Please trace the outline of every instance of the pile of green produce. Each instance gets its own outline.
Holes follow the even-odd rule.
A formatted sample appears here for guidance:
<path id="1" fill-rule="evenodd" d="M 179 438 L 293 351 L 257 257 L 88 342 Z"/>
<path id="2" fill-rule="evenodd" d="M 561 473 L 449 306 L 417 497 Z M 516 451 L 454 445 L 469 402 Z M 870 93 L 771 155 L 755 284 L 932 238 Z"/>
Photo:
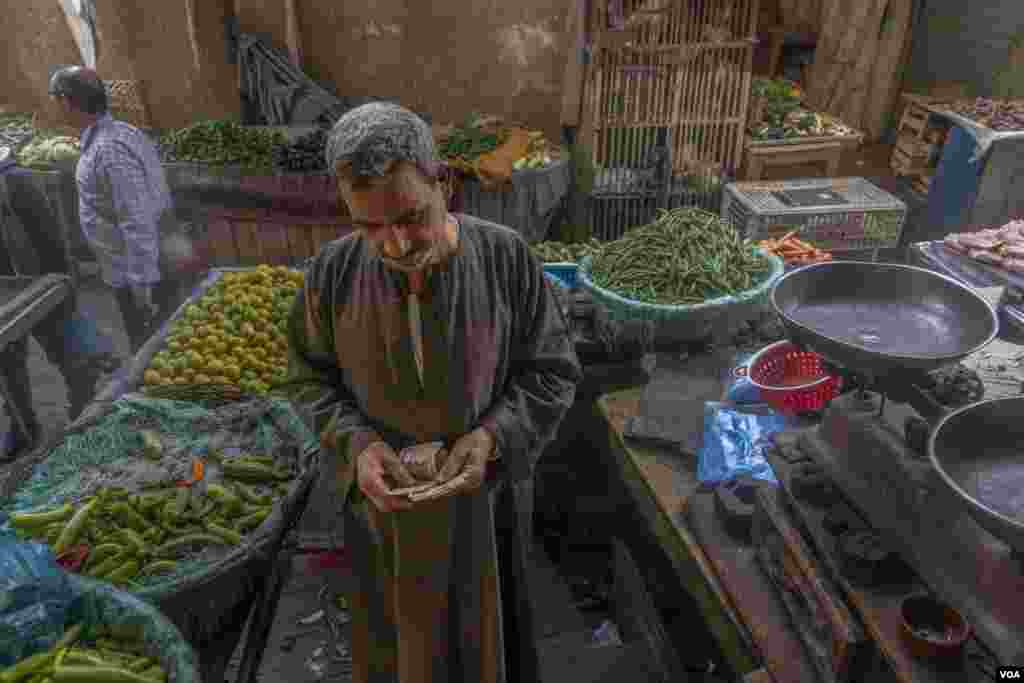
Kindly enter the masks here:
<path id="1" fill-rule="evenodd" d="M 474 115 L 466 122 L 454 128 L 441 142 L 438 147 L 438 151 L 442 159 L 450 161 L 460 161 L 464 163 L 472 163 L 478 158 L 499 148 L 504 142 L 504 136 L 501 131 L 495 131 L 480 125 L 480 120 L 478 116 Z"/>
<path id="2" fill-rule="evenodd" d="M 13 113 L 2 113 L 0 117 L 0 147 L 6 146 L 13 149 L 32 138 L 37 133 L 32 123 L 32 116 L 27 114 Z"/>
<path id="3" fill-rule="evenodd" d="M 319 129 L 301 137 L 289 144 L 274 149 L 274 163 L 275 169 L 284 172 L 322 172 L 327 170 L 325 151 L 327 136 L 327 131 Z"/>
<path id="4" fill-rule="evenodd" d="M 594 237 L 588 241 L 584 242 L 567 243 L 556 241 L 546 241 L 533 244 L 531 248 L 540 260 L 546 263 L 577 263 L 587 256 L 595 253 L 604 245 Z"/>
<path id="5" fill-rule="evenodd" d="M 74 625 L 67 629 L 62 637 L 50 650 L 33 655 L 0 672 L 0 680 L 4 683 L 122 683 L 165 683 L 168 679 L 168 674 L 154 657 L 147 656 L 145 645 L 141 640 L 112 629 L 93 629 L 98 632 L 90 638 L 84 638 L 85 630 L 81 625 Z"/>
<path id="6" fill-rule="evenodd" d="M 763 108 L 761 120 L 754 123 L 751 128 L 753 139 L 761 141 L 808 137 L 825 137 L 855 135 L 856 131 L 833 117 L 811 111 L 803 107 L 799 87 L 794 83 L 784 79 L 769 79 L 759 78 L 754 81 L 752 88 L 753 103 L 759 100 L 763 102 Z"/>
<path id="7" fill-rule="evenodd" d="M 244 536 L 260 526 L 273 509 L 276 499 L 286 494 L 294 473 L 280 468 L 270 456 L 241 455 L 230 458 L 211 454 L 207 459 L 221 472 L 221 479 L 216 483 L 205 475 L 203 465 L 196 481 L 184 486 L 171 481 L 136 494 L 118 486 L 104 488 L 76 504 L 66 503 L 56 509 L 10 514 L 10 524 L 21 539 L 32 539 L 49 545 L 58 560 L 85 552 L 86 560 L 79 570 L 85 575 L 121 586 L 139 586 L 145 578 L 175 572 L 178 561 L 212 546 L 238 547 L 243 541 Z M 159 455 L 159 438 L 148 432 L 144 434 L 148 453 Z"/>
<path id="8" fill-rule="evenodd" d="M 274 165 L 275 149 L 286 144 L 287 140 L 282 131 L 251 127 L 246 127 L 232 121 L 223 120 L 202 122 L 165 134 L 160 141 L 161 151 L 165 161 L 198 162 L 216 165 L 230 165 L 258 171 L 270 172 Z"/>
<path id="9" fill-rule="evenodd" d="M 66 136 L 45 137 L 37 136 L 18 151 L 17 160 L 20 165 L 29 168 L 46 168 L 60 163 L 76 162 L 81 154 L 80 144 L 77 138 Z"/>
<path id="10" fill-rule="evenodd" d="M 620 239 L 606 244 L 594 257 L 590 269 L 590 277 L 596 285 L 631 300 L 660 305 L 689 305 L 743 292 L 758 285 L 770 271 L 771 264 L 749 241 L 741 239 L 734 228 L 715 214 L 697 208 L 681 208 L 663 212 L 653 223 L 630 230 Z"/>
<path id="11" fill-rule="evenodd" d="M 865 237 L 870 240 L 878 242 L 897 242 L 900 236 L 905 217 L 903 211 L 876 211 L 865 214 L 864 225 Z"/>

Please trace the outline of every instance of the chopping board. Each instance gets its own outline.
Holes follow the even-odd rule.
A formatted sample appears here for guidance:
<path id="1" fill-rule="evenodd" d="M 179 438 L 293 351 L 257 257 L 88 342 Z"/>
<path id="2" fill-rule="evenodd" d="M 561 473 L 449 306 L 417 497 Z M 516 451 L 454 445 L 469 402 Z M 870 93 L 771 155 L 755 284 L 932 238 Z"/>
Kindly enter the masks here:
<path id="1" fill-rule="evenodd" d="M 703 438 L 705 402 L 722 400 L 725 384 L 723 374 L 735 364 L 735 348 L 686 357 L 658 353 L 650 381 L 643 391 L 637 416 L 627 420 L 624 426 L 624 434 L 627 438 L 654 443 L 670 448 L 678 449 L 685 454 L 695 456 L 700 450 Z"/>

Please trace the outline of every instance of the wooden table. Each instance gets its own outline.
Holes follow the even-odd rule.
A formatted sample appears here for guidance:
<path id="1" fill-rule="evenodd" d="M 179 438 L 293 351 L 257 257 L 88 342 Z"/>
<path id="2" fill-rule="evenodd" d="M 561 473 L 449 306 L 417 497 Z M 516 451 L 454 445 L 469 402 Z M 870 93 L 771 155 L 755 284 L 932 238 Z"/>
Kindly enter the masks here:
<path id="1" fill-rule="evenodd" d="M 846 145 L 841 140 L 773 145 L 757 145 L 748 140 L 746 147 L 746 180 L 761 180 L 766 167 L 775 166 L 790 166 L 824 162 L 826 177 L 837 177 L 843 151 Z"/>
<path id="2" fill-rule="evenodd" d="M 707 625 L 733 670 L 751 680 L 772 680 L 778 683 L 797 683 L 814 680 L 807 675 L 814 670 L 795 632 L 789 628 L 784 606 L 778 600 L 768 579 L 760 573 L 752 547 L 733 542 L 727 537 L 716 538 L 715 547 L 706 552 L 687 520 L 687 508 L 695 501 L 705 508 L 707 493 L 698 491 L 695 459 L 663 449 L 624 440 L 623 435 L 624 421 L 638 413 L 643 389 L 635 388 L 602 396 L 596 403 L 596 414 L 608 436 L 607 448 L 603 449 L 612 471 L 621 477 L 629 498 L 672 563 L 681 587 L 693 597 Z M 727 591 L 718 575 L 724 569 L 745 585 L 749 601 L 739 602 Z"/>

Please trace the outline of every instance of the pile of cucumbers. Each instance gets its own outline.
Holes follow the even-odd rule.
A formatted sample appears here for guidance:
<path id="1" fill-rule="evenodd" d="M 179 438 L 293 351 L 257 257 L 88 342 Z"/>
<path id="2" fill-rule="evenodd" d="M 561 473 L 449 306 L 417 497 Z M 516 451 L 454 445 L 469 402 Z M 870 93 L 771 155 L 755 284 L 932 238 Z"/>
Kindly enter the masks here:
<path id="1" fill-rule="evenodd" d="M 222 476 L 218 483 L 208 480 L 187 485 L 168 485 L 135 493 L 122 488 L 105 488 L 75 504 L 67 503 L 55 509 L 10 515 L 10 523 L 20 537 L 49 544 L 57 559 L 86 550 L 86 559 L 79 569 L 80 573 L 120 586 L 129 585 L 144 577 L 175 572 L 179 559 L 212 546 L 236 547 L 243 542 L 244 536 L 260 526 L 269 515 L 278 499 L 286 494 L 296 474 L 281 467 L 269 456 L 244 455 L 228 459 L 213 454 L 206 459 L 219 465 Z"/>
<path id="2" fill-rule="evenodd" d="M 0 672 L 0 683 L 34 683 L 39 680 L 54 683 L 164 683 L 168 680 L 168 674 L 154 657 L 147 656 L 143 643 L 139 639 L 118 637 L 111 631 L 106 629 L 100 630 L 98 636 L 89 640 L 82 639 L 84 628 L 80 625 L 72 625 L 51 649 L 25 658 Z"/>

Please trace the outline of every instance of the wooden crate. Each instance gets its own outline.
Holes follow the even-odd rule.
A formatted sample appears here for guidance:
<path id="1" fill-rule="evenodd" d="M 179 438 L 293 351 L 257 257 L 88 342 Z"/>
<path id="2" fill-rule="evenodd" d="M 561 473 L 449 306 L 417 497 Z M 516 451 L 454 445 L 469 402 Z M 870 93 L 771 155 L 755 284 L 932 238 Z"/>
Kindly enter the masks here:
<path id="1" fill-rule="evenodd" d="M 925 174 L 929 172 L 928 163 L 928 158 L 912 157 L 898 147 L 894 148 L 890 163 L 892 169 L 897 175 L 904 176 L 912 176 Z"/>
<path id="2" fill-rule="evenodd" d="M 926 196 L 929 194 L 933 178 L 931 175 L 919 175 L 912 181 L 912 189 L 919 194 Z"/>
<path id="3" fill-rule="evenodd" d="M 623 0 L 621 28 L 609 29 L 618 24 L 605 3 L 593 3 L 589 23 L 594 46 L 585 79 L 581 142 L 590 149 L 596 166 L 607 169 L 645 169 L 656 143 L 670 146 L 675 171 L 683 174 L 692 163 L 711 163 L 733 169 L 739 166 L 748 114 L 756 9 L 752 0 L 724 0 L 714 3 L 671 3 L 652 10 L 649 2 Z"/>
<path id="4" fill-rule="evenodd" d="M 331 218 L 326 216 L 304 217 L 261 210 L 238 210 L 209 211 L 204 232 L 196 248 L 208 267 L 240 267 L 264 264 L 297 266 L 318 253 L 323 246 L 350 233 L 354 229 L 348 217 Z"/>

